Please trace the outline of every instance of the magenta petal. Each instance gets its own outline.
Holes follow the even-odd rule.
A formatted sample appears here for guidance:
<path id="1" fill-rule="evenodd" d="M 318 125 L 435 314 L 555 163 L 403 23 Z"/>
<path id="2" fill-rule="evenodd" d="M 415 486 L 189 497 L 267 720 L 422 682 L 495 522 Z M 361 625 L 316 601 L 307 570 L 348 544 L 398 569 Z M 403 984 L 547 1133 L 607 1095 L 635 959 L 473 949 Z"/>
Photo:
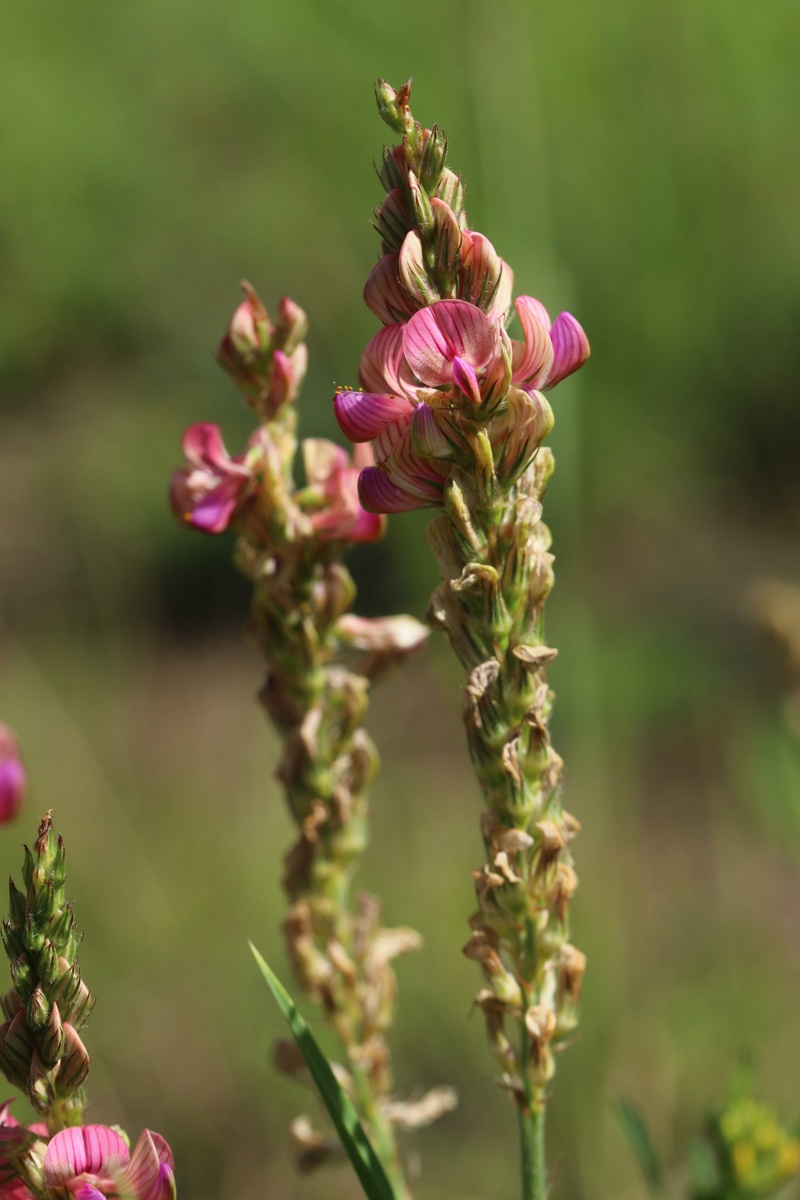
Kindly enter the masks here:
<path id="1" fill-rule="evenodd" d="M 408 399 L 394 395 L 344 391 L 337 393 L 334 399 L 334 409 L 336 418 L 345 436 L 358 443 L 369 441 L 377 436 L 387 425 L 405 417 L 410 420 L 412 409 Z"/>
<path id="2" fill-rule="evenodd" d="M 85 1183 L 76 1189 L 73 1188 L 72 1193 L 74 1200 L 105 1200 L 103 1193 L 88 1183 Z"/>
<path id="3" fill-rule="evenodd" d="M 475 406 L 479 406 L 481 402 L 481 395 L 477 377 L 474 368 L 463 359 L 457 356 L 453 362 L 453 381 L 459 389 Z"/>
<path id="4" fill-rule="evenodd" d="M 230 462 L 230 458 L 224 446 L 219 427 L 210 423 L 196 423 L 189 427 L 183 435 L 182 447 L 187 460 L 194 466 L 210 466 L 224 470 Z"/>
<path id="5" fill-rule="evenodd" d="M 113 1130 L 104 1126 L 90 1125 L 83 1127 L 71 1127 L 56 1134 L 48 1144 L 43 1167 L 44 1182 L 49 1187 L 58 1187 L 67 1184 L 72 1179 L 84 1173 L 100 1176 L 107 1175 L 109 1167 L 128 1163 L 129 1151 L 123 1139 Z"/>
<path id="6" fill-rule="evenodd" d="M 411 495 L 396 484 L 380 469 L 374 467 L 365 469 L 359 477 L 359 500 L 366 512 L 376 514 L 395 513 L 413 510 L 425 506 L 426 500 Z"/>
<path id="7" fill-rule="evenodd" d="M 241 482 L 232 478 L 222 481 L 217 487 L 195 501 L 191 511 L 186 513 L 184 518 L 188 524 L 202 532 L 213 534 L 221 533 L 226 529 L 237 506 L 241 489 Z"/>
<path id="8" fill-rule="evenodd" d="M 557 317 L 550 330 L 550 338 L 553 345 L 554 355 L 553 363 L 544 386 L 549 388 L 578 369 L 588 358 L 590 354 L 589 342 L 580 324 L 571 314 L 564 312 Z"/>
<path id="9" fill-rule="evenodd" d="M 355 523 L 348 533 L 348 540 L 360 543 L 368 543 L 378 540 L 384 535 L 385 525 L 382 515 L 366 511 L 359 503 L 359 511 Z"/>
<path id="10" fill-rule="evenodd" d="M 0 761 L 0 824 L 8 822 L 16 816 L 21 806 L 26 787 L 26 772 L 21 762 L 17 759 L 10 758 L 5 761 Z"/>

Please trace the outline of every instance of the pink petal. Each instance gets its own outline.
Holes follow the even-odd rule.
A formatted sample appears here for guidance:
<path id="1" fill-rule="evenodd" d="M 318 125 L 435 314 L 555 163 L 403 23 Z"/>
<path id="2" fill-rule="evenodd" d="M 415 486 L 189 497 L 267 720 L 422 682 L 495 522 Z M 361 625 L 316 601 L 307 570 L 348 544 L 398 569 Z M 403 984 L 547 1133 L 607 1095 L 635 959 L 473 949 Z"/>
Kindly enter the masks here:
<path id="1" fill-rule="evenodd" d="M 207 466 L 224 469 L 231 460 L 224 446 L 219 427 L 210 423 L 196 423 L 189 427 L 183 435 L 182 448 L 186 458 L 190 464 L 200 467 Z"/>
<path id="2" fill-rule="evenodd" d="M 375 438 L 386 425 L 403 418 L 410 419 L 412 408 L 408 400 L 400 396 L 393 395 L 342 391 L 334 397 L 334 409 L 336 418 L 343 433 L 354 442 L 365 442 Z"/>
<path id="3" fill-rule="evenodd" d="M 44 1182 L 49 1187 L 65 1186 L 73 1178 L 86 1173 L 99 1176 L 107 1175 L 109 1168 L 128 1162 L 129 1152 L 124 1140 L 112 1129 L 97 1124 L 83 1127 L 72 1127 L 56 1133 L 48 1144 L 43 1167 Z"/>
<path id="4" fill-rule="evenodd" d="M 399 276 L 399 254 L 390 254 L 383 257 L 373 269 L 367 280 L 363 294 L 366 305 L 385 325 L 405 321 L 418 307 L 401 284 Z"/>
<path id="5" fill-rule="evenodd" d="M 227 527 L 237 506 L 242 488 L 240 482 L 232 479 L 226 479 L 205 495 L 196 500 L 192 509 L 183 515 L 188 524 L 202 532 L 213 534 L 222 533 Z"/>
<path id="6" fill-rule="evenodd" d="M 348 533 L 348 540 L 358 543 L 368 543 L 378 540 L 384 535 L 386 527 L 385 520 L 382 515 L 368 512 L 359 504 L 358 514 L 355 524 Z"/>
<path id="7" fill-rule="evenodd" d="M 426 500 L 417 496 L 413 496 L 395 483 L 381 469 L 373 467 L 362 472 L 359 481 L 359 496 L 362 507 L 368 512 L 376 514 L 395 513 L 413 510 L 425 506 Z"/>
<path id="8" fill-rule="evenodd" d="M 562 312 L 556 319 L 550 330 L 550 338 L 553 344 L 554 360 L 544 386 L 549 388 L 578 369 L 588 358 L 590 354 L 589 342 L 580 324 L 570 313 Z"/>
<path id="9" fill-rule="evenodd" d="M 402 323 L 386 327 L 373 337 L 363 352 L 359 373 L 359 383 L 366 392 L 404 394 L 406 390 L 403 384 L 404 365 L 403 335 L 405 327 Z"/>
<path id="10" fill-rule="evenodd" d="M 441 501 L 441 494 L 444 483 L 448 477 L 448 468 L 438 466 L 433 462 L 415 452 L 410 429 L 410 423 L 398 422 L 385 428 L 376 440 L 374 448 L 379 469 L 388 474 L 408 495 L 415 495 L 427 502 Z"/>
<path id="11" fill-rule="evenodd" d="M 415 376 L 428 386 L 436 386 L 451 382 L 453 375 L 453 360 L 457 357 L 465 359 L 474 367 L 484 367 L 491 358 L 495 343 L 494 328 L 485 315 L 475 306 L 459 300 L 443 300 L 415 314 L 404 328 L 403 343 L 406 358 Z"/>
<path id="12" fill-rule="evenodd" d="M 481 402 L 481 394 L 475 370 L 469 363 L 457 356 L 453 362 L 453 381 L 459 389 L 475 406 L 479 406 Z"/>
<path id="13" fill-rule="evenodd" d="M 532 382 L 534 386 L 547 376 L 552 367 L 553 357 L 553 349 L 549 334 L 549 319 L 543 305 L 532 297 L 520 295 L 514 303 L 523 329 L 524 343 L 513 341 L 513 372 L 512 379 L 515 384 Z"/>
<path id="14" fill-rule="evenodd" d="M 162 1137 L 145 1130 L 138 1141 L 127 1169 L 124 1173 L 124 1182 L 130 1195 L 139 1200 L 166 1200 L 174 1194 L 174 1158 L 168 1145 Z"/>

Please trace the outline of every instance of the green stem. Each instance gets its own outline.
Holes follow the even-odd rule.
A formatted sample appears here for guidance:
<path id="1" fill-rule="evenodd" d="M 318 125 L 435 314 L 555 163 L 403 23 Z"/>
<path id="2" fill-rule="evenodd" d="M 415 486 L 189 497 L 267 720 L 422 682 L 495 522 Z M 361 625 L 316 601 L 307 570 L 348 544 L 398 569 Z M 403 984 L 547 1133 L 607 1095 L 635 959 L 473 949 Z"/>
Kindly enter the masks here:
<path id="1" fill-rule="evenodd" d="M 533 1085 L 526 1069 L 530 1051 L 530 1038 L 523 1019 L 521 1043 L 521 1064 L 525 1104 L 519 1107 L 519 1120 L 521 1163 L 522 1200 L 545 1200 L 547 1193 L 547 1178 L 545 1148 L 545 1102 L 540 1090 Z"/>
<path id="2" fill-rule="evenodd" d="M 522 1200 L 545 1200 L 547 1192 L 547 1178 L 545 1158 L 545 1106 L 534 1102 L 529 1106 L 519 1109 L 522 1188 Z"/>

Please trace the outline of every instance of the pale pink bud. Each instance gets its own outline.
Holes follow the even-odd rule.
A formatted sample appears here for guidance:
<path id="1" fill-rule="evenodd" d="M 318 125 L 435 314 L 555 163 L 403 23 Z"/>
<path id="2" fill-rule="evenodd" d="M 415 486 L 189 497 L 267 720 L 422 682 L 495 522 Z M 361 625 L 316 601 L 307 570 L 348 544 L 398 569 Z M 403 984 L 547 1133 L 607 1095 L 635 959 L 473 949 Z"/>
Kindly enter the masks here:
<path id="1" fill-rule="evenodd" d="M 284 296 L 279 303 L 276 322 L 272 334 L 272 345 L 274 349 L 283 351 L 289 356 L 304 341 L 308 328 L 308 318 L 303 309 L 287 296 Z"/>
<path id="2" fill-rule="evenodd" d="M 22 804 L 26 788 L 26 773 L 21 760 L 20 749 L 17 737 L 8 726 L 0 721 L 0 824 L 14 820 Z"/>
<path id="3" fill-rule="evenodd" d="M 246 392 L 257 394 L 266 385 L 273 329 L 266 310 L 252 287 L 244 281 L 242 285 L 246 298 L 235 311 L 226 334 L 218 348 L 218 358 L 221 364 Z"/>

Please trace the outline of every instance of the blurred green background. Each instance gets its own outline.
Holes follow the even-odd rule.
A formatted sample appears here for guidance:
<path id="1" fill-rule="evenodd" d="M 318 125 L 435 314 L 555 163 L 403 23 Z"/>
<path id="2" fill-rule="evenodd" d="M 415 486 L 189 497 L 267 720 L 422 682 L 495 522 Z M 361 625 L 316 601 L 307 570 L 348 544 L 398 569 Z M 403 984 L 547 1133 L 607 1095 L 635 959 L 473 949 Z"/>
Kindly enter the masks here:
<path id="1" fill-rule="evenodd" d="M 800 580 L 800 142 L 800 9 L 795 0 L 667 0 L 663 3 L 412 0 L 396 6 L 356 1 L 79 0 L 68 7 L 36 1 L 5 7 L 0 64 L 0 385 L 0 714 L 22 737 L 33 788 L 24 819 L 0 834 L 0 866 L 15 871 L 41 811 L 52 805 L 67 840 L 78 920 L 86 928 L 84 975 L 100 996 L 91 1027 L 93 1119 L 161 1130 L 177 1150 L 181 1193 L 202 1199 L 352 1197 L 357 1187 L 345 1169 L 301 1180 L 294 1175 L 284 1125 L 308 1100 L 268 1065 L 270 1040 L 284 1031 L 245 948 L 249 936 L 285 976 L 278 866 L 292 835 L 273 776 L 277 747 L 254 702 L 261 667 L 241 637 L 248 594 L 227 564 L 231 543 L 181 532 L 167 513 L 166 486 L 187 423 L 219 421 L 233 453 L 244 443 L 250 420 L 211 354 L 248 277 L 272 307 L 286 291 L 309 311 L 311 364 L 302 404 L 303 433 L 332 434 L 331 382 L 353 383 L 361 348 L 376 327 L 359 296 L 378 249 L 368 218 L 381 193 L 371 167 L 388 133 L 373 108 L 372 81 L 414 78 L 414 114 L 448 130 L 452 166 L 465 175 L 469 217 L 515 268 L 517 288 L 578 315 L 594 346 L 590 365 L 555 393 L 557 472 L 547 500 L 558 560 L 548 639 L 562 649 L 551 679 L 559 697 L 553 735 L 569 766 L 567 806 L 582 819 L 573 940 L 589 954 L 582 1033 L 561 1062 L 551 1112 L 551 1156 L 561 1197 L 641 1196 L 642 1189 L 609 1107 L 622 1094 L 643 1105 L 669 1158 L 724 1093 L 731 1065 L 749 1056 L 761 1091 L 791 1116 L 800 1105 L 800 746 L 781 721 L 780 681 L 745 607 L 748 589 L 765 575 Z M 461 956 L 479 852 L 477 791 L 468 769 L 458 714 L 459 672 L 439 643 L 375 696 L 371 725 L 385 762 L 374 796 L 374 844 L 362 880 L 385 895 L 387 920 L 421 929 L 427 948 L 399 965 L 401 1003 L 394 1042 L 400 1091 L 450 1081 L 461 1091 L 459 1112 L 413 1141 L 422 1158 L 419 1200 L 477 1200 L 516 1192 L 516 1127 L 470 1007 L 478 972 Z M 365 612 L 423 611 L 436 571 L 422 539 L 424 513 L 393 519 L 387 542 L 354 558 Z"/>

